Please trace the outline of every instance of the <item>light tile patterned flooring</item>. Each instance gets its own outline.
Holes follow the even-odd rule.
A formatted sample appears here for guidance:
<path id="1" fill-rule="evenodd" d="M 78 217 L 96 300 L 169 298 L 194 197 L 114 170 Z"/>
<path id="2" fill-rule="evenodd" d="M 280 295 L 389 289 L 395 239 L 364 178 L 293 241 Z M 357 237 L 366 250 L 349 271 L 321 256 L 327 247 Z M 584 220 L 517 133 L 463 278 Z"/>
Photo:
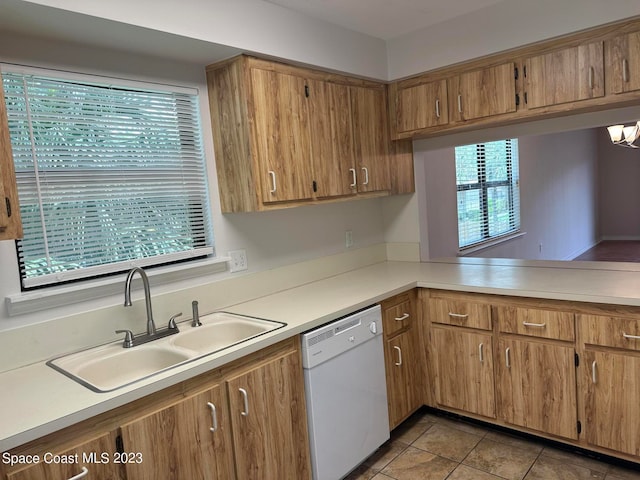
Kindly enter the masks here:
<path id="1" fill-rule="evenodd" d="M 533 480 L 640 480 L 640 472 L 555 448 L 523 438 L 514 436 L 463 421 L 434 415 L 425 410 L 421 410 L 392 432 L 391 439 L 345 479 L 348 480 Z"/>

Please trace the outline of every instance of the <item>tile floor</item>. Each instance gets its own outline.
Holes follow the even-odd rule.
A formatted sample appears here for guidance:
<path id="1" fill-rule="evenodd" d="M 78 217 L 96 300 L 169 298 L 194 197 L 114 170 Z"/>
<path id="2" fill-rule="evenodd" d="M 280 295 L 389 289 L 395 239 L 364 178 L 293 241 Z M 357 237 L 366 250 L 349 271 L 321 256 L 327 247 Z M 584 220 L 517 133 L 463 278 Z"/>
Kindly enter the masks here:
<path id="1" fill-rule="evenodd" d="M 560 450 L 547 445 L 460 420 L 433 414 L 425 410 L 421 410 L 392 432 L 391 439 L 344 480 L 532 480 L 640 480 L 640 472 L 594 459 L 589 457 Z"/>

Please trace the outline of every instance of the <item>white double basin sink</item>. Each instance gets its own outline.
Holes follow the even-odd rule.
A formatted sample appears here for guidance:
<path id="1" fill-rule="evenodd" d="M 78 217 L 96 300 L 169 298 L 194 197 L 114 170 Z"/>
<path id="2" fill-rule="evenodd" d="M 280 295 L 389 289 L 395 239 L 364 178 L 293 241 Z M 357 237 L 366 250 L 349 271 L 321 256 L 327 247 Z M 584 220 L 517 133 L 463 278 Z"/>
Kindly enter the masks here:
<path id="1" fill-rule="evenodd" d="M 56 358 L 47 362 L 49 366 L 96 392 L 109 392 L 194 360 L 219 352 L 230 347 L 286 326 L 284 323 L 223 312 L 214 313 L 200 316 L 201 326 L 192 327 L 187 323 L 183 324 L 179 333 L 138 346 L 124 349 L 121 341 L 112 343 Z"/>

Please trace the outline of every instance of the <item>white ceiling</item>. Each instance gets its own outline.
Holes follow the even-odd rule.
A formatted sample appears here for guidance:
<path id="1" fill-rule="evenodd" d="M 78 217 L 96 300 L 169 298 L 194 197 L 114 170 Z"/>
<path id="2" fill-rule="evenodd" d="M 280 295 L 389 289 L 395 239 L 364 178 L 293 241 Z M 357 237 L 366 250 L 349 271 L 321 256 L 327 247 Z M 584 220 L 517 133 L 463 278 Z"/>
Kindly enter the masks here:
<path id="1" fill-rule="evenodd" d="M 262 0 L 269 3 L 276 4 L 293 10 L 355 31 L 386 40 L 463 15 L 467 14 L 506 0 L 348 0 Z"/>

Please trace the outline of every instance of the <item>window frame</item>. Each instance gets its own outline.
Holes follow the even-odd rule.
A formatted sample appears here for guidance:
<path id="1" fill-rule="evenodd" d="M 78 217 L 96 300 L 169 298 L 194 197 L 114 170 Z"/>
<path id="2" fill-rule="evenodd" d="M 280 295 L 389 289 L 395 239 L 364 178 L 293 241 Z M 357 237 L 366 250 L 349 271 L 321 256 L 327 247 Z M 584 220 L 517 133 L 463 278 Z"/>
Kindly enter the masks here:
<path id="1" fill-rule="evenodd" d="M 176 273 L 190 268 L 189 264 L 197 269 L 201 265 L 221 264 L 227 261 L 226 257 L 216 257 L 213 222 L 212 202 L 208 170 L 206 149 L 204 145 L 205 137 L 203 127 L 206 123 L 202 121 L 201 106 L 202 102 L 198 88 L 111 77 L 51 69 L 0 63 L 0 72 L 23 75 L 46 77 L 62 81 L 69 81 L 84 84 L 98 84 L 139 91 L 164 92 L 190 95 L 194 97 L 196 118 L 200 135 L 204 189 L 203 220 L 206 228 L 204 234 L 209 240 L 203 250 L 200 246 L 193 251 L 185 251 L 184 258 L 159 261 L 157 255 L 104 264 L 105 265 L 117 265 L 119 269 L 105 273 L 90 273 L 79 278 L 73 278 L 32 286 L 25 286 L 26 277 L 23 273 L 23 265 L 20 259 L 19 248 L 19 240 L 15 241 L 21 291 L 25 294 L 37 289 L 40 293 L 47 289 L 62 291 L 68 283 L 83 282 L 87 284 L 92 282 L 97 286 L 111 283 L 106 277 L 115 276 L 135 266 L 158 269 L 158 274 L 163 277 L 167 272 L 174 277 L 185 276 Z M 89 169 L 81 168 L 77 172 L 84 177 L 92 176 Z M 145 173 L 152 173 L 155 169 L 149 168 Z M 15 301 L 19 304 L 19 299 L 13 295 Z M 181 122 L 179 116 L 176 121 Z M 90 284 L 88 290 L 92 289 Z M 215 271 L 219 270 L 216 266 Z"/>
<path id="2" fill-rule="evenodd" d="M 489 244 L 493 245 L 498 239 L 510 237 L 519 234 L 521 228 L 519 206 L 519 176 L 514 181 L 513 154 L 513 141 L 518 139 L 502 139 L 506 142 L 507 156 L 505 160 L 507 173 L 505 180 L 487 180 L 487 173 L 486 144 L 491 142 L 485 142 L 473 144 L 476 148 L 475 156 L 478 182 L 459 184 L 456 178 L 456 196 L 462 191 L 479 191 L 481 222 L 480 234 L 482 239 L 461 246 L 460 232 L 460 221 L 457 219 L 458 241 L 459 252 L 463 253 L 469 250 L 476 250 L 484 245 Z M 508 187 L 508 205 L 510 230 L 494 235 L 490 235 L 491 225 L 489 211 L 488 190 L 498 187 Z M 514 206 L 514 190 L 518 188 L 518 203 Z M 456 164 L 456 177 L 458 171 L 457 156 L 454 152 Z M 456 201 L 456 209 L 459 219 L 458 201 Z M 518 212 L 514 211 L 517 207 Z"/>

